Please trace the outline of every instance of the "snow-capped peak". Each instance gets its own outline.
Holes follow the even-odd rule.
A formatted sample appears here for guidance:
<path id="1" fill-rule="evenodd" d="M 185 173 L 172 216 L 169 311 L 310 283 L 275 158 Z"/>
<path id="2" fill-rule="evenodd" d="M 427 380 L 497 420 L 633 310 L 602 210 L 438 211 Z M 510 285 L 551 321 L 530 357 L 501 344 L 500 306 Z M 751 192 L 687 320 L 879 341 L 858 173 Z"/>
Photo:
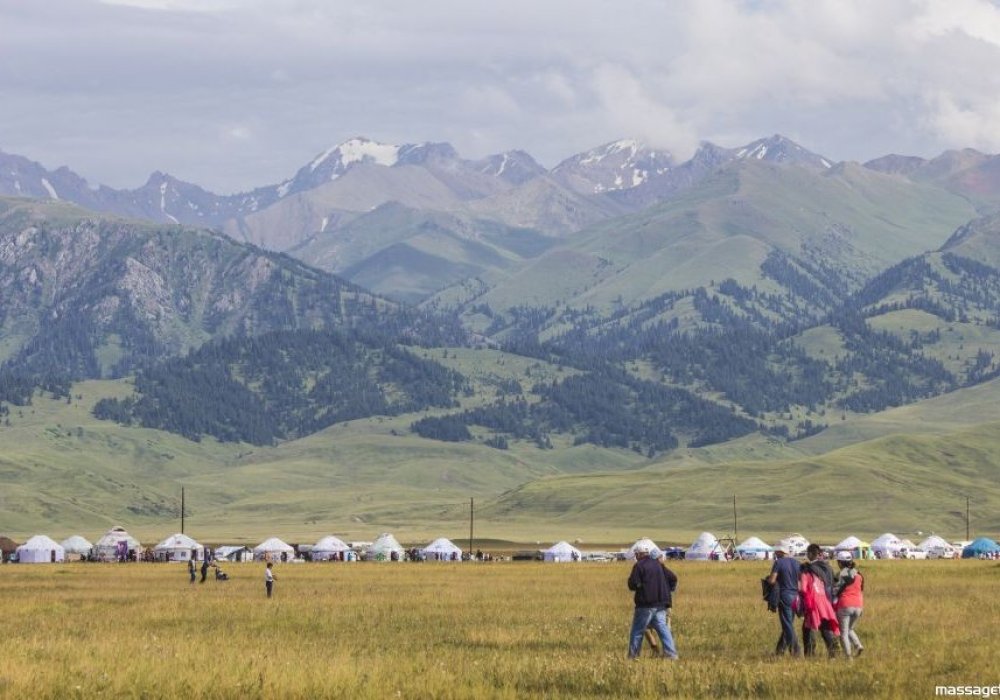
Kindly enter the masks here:
<path id="1" fill-rule="evenodd" d="M 400 148 L 399 146 L 375 142 L 361 137 L 355 137 L 329 149 L 318 156 L 310 163 L 309 168 L 312 172 L 330 160 L 335 160 L 331 179 L 342 172 L 349 165 L 358 162 L 372 162 L 380 165 L 391 166 L 397 162 Z"/>

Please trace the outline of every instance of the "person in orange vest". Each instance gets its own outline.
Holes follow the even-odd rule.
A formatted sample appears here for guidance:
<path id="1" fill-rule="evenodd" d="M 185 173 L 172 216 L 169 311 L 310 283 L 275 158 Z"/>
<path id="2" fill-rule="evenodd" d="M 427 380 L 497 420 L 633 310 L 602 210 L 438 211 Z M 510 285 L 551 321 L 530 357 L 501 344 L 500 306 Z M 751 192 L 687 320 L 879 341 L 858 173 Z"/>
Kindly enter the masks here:
<path id="1" fill-rule="evenodd" d="M 846 658 L 850 659 L 852 655 L 852 644 L 855 651 L 853 655 L 858 656 L 863 652 L 864 648 L 856 632 L 856 626 L 863 613 L 863 605 L 864 577 L 856 567 L 853 557 L 850 552 L 840 552 L 837 556 L 838 565 L 840 569 L 834 591 L 836 600 L 835 608 L 840 628 L 841 644 Z"/>

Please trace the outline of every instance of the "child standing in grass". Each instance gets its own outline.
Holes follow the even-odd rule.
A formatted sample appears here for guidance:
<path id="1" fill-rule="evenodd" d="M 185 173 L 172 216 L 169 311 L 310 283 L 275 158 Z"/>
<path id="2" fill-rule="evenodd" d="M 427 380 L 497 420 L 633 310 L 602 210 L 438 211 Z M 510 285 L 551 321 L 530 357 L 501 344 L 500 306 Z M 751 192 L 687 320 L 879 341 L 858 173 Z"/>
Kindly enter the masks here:
<path id="1" fill-rule="evenodd" d="M 273 564 L 272 562 L 268 562 L 265 571 L 265 585 L 267 597 L 271 599 L 275 577 L 272 570 Z"/>

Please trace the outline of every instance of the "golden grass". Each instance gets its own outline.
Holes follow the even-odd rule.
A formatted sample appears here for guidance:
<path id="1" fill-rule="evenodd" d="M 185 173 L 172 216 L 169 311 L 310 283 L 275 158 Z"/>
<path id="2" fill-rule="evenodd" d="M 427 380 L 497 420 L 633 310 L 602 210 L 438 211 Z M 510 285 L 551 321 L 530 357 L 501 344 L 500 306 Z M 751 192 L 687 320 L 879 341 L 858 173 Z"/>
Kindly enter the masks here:
<path id="1" fill-rule="evenodd" d="M 836 694 L 843 697 L 929 697 L 937 684 L 997 684 L 995 628 L 1000 615 L 1000 565 L 993 562 L 874 562 L 866 566 L 868 602 L 859 630 L 867 652 L 854 662 L 771 658 L 779 624 L 759 599 L 759 578 L 769 569 L 766 563 L 706 564 L 682 561 L 673 566 L 680 579 L 673 624 L 682 660 L 673 664 L 650 658 L 628 663 L 625 654 L 632 600 L 625 586 L 628 564 L 450 563 L 385 563 L 276 565 L 275 598 L 265 599 L 262 564 L 227 565 L 232 581 L 189 585 L 185 566 L 172 564 L 3 566 L 0 572 L 3 635 L 0 639 L 0 697 L 424 698 L 429 697 L 781 697 Z"/>

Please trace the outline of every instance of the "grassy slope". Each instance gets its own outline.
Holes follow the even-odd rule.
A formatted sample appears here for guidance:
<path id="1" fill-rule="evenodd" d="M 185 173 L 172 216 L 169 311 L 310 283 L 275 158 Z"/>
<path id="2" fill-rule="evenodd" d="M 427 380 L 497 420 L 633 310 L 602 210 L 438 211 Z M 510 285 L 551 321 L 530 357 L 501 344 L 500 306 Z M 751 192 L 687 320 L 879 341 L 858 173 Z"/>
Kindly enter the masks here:
<path id="1" fill-rule="evenodd" d="M 829 539 L 851 533 L 872 537 L 891 529 L 901 535 L 934 530 L 953 538 L 964 534 L 964 497 L 972 494 L 974 529 L 995 535 L 999 529 L 1000 422 L 1000 404 L 1000 380 L 878 415 L 848 418 L 821 435 L 789 445 L 757 436 L 697 450 L 685 450 L 649 466 L 635 453 L 557 444 L 553 451 L 515 443 L 509 451 L 424 440 L 406 434 L 413 416 L 358 421 L 274 448 L 197 443 L 156 431 L 122 427 L 92 419 L 88 410 L 97 397 L 128 391 L 127 384 L 90 381 L 79 386 L 73 404 L 39 398 L 0 431 L 0 470 L 5 486 L 0 498 L 2 529 L 18 538 L 42 531 L 60 539 L 76 531 L 93 538 L 117 522 L 149 541 L 178 530 L 179 487 L 187 487 L 188 531 L 212 540 L 255 541 L 274 534 L 292 541 L 309 541 L 331 531 L 351 539 L 369 539 L 387 528 L 414 542 L 440 535 L 467 537 L 469 497 L 475 497 L 478 535 L 521 541 L 568 539 L 615 541 L 654 531 L 681 543 L 703 529 L 731 534 L 733 493 L 738 494 L 740 533 L 773 536 L 793 529 Z M 486 356 L 488 371 L 518 375 L 531 366 L 539 381 L 555 369 L 535 364 L 523 366 L 497 353 Z M 447 361 L 469 366 L 473 351 L 451 353 Z"/>
<path id="2" fill-rule="evenodd" d="M 572 305 L 606 307 L 618 299 L 628 302 L 731 277 L 744 284 L 763 283 L 758 267 L 773 246 L 799 255 L 802 243 L 870 275 L 903 258 L 939 247 L 957 227 L 976 214 L 970 204 L 939 189 L 916 185 L 848 164 L 820 176 L 801 169 L 752 164 L 723 171 L 678 198 L 636 214 L 600 223 L 571 237 L 564 246 L 554 249 L 506 280 L 494 279 L 495 287 L 482 299 L 497 309 L 523 303 L 548 305 L 559 299 Z"/>

